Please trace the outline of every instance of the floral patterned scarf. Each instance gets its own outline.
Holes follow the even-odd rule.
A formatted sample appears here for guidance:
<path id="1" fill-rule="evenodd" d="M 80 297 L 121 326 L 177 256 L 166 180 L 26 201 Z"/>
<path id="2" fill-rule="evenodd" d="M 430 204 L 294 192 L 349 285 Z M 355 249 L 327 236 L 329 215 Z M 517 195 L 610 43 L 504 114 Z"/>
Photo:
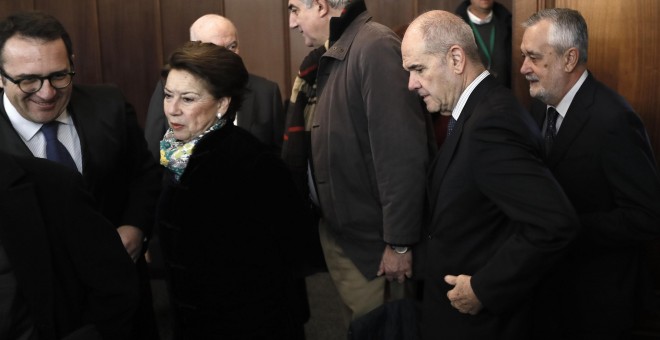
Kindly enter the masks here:
<path id="1" fill-rule="evenodd" d="M 160 142 L 160 164 L 173 172 L 177 181 L 178 181 L 186 168 L 195 146 L 205 135 L 212 131 L 219 129 L 226 124 L 226 119 L 219 119 L 215 124 L 198 136 L 186 142 L 181 141 L 175 138 L 172 128 L 168 128 L 163 138 Z"/>

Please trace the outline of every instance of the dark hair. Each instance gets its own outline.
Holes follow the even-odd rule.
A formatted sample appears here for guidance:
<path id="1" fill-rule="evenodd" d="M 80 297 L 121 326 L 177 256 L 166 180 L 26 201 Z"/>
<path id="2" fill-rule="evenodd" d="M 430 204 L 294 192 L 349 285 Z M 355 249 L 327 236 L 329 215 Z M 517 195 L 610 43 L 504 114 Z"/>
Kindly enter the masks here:
<path id="1" fill-rule="evenodd" d="M 174 69 L 187 71 L 206 81 L 210 93 L 217 99 L 224 97 L 230 97 L 231 101 L 225 116 L 229 121 L 233 121 L 236 113 L 240 107 L 245 93 L 248 80 L 248 73 L 240 56 L 225 47 L 197 41 L 189 41 L 172 53 L 167 64 L 161 72 L 161 77 L 166 78 L 170 70 Z"/>
<path id="2" fill-rule="evenodd" d="M 12 14 L 5 18 L 0 24 L 0 67 L 4 65 L 3 53 L 5 44 L 7 40 L 16 35 L 31 38 L 39 39 L 48 42 L 56 40 L 61 38 L 65 45 L 70 63 L 73 68 L 73 50 L 71 38 L 61 23 L 54 16 L 38 11 L 25 11 Z"/>

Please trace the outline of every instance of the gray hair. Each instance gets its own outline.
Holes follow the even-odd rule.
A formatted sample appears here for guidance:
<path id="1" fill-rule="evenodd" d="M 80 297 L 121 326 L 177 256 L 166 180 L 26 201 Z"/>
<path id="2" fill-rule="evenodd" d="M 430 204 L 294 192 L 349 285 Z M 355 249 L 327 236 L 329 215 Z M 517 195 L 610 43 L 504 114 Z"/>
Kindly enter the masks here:
<path id="1" fill-rule="evenodd" d="M 463 19 L 449 12 L 437 10 L 424 13 L 416 19 L 416 28 L 422 35 L 425 45 L 425 52 L 431 54 L 446 54 L 452 45 L 459 45 L 464 51 L 468 60 L 481 64 L 480 58 L 472 29 Z"/>
<path id="2" fill-rule="evenodd" d="M 526 29 L 537 24 L 542 20 L 547 20 L 551 22 L 550 34 L 548 42 L 555 50 L 558 55 L 562 55 L 569 49 L 574 47 L 578 49 L 579 53 L 578 63 L 583 64 L 587 62 L 588 39 L 588 31 L 586 22 L 582 15 L 576 10 L 565 8 L 553 8 L 551 9 L 544 9 L 534 14 L 521 25 Z"/>
<path id="3" fill-rule="evenodd" d="M 332 8 L 336 9 L 345 7 L 349 4 L 351 0 L 327 0 L 328 5 Z M 315 0 L 301 0 L 301 1 L 305 6 L 307 8 L 311 8 Z"/>

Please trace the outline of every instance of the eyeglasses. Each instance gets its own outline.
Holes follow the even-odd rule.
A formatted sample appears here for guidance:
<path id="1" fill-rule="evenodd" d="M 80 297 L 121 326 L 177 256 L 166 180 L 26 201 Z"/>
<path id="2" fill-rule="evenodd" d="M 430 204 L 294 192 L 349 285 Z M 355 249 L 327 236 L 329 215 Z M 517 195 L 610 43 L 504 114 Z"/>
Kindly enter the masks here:
<path id="1" fill-rule="evenodd" d="M 72 82 L 73 76 L 75 75 L 75 71 L 65 72 L 56 72 L 42 77 L 34 75 L 27 76 L 23 78 L 14 79 L 7 75 L 4 70 L 0 67 L 0 75 L 18 86 L 20 90 L 27 94 L 37 93 L 43 87 L 43 81 L 47 79 L 52 87 L 56 89 L 63 89 L 69 86 Z"/>

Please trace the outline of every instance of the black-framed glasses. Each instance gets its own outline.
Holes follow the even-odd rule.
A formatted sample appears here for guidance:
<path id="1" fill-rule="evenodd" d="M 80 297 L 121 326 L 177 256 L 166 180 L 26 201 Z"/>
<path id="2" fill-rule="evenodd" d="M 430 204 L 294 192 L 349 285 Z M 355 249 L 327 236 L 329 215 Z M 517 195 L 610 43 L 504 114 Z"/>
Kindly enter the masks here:
<path id="1" fill-rule="evenodd" d="M 75 71 L 63 72 L 55 72 L 43 77 L 34 75 L 27 76 L 19 79 L 14 79 L 7 75 L 5 71 L 0 67 L 0 75 L 18 86 L 20 90 L 27 94 L 37 93 L 43 87 L 43 81 L 47 79 L 52 87 L 56 89 L 63 89 L 69 86 L 72 82 L 73 76 L 75 75 Z"/>

